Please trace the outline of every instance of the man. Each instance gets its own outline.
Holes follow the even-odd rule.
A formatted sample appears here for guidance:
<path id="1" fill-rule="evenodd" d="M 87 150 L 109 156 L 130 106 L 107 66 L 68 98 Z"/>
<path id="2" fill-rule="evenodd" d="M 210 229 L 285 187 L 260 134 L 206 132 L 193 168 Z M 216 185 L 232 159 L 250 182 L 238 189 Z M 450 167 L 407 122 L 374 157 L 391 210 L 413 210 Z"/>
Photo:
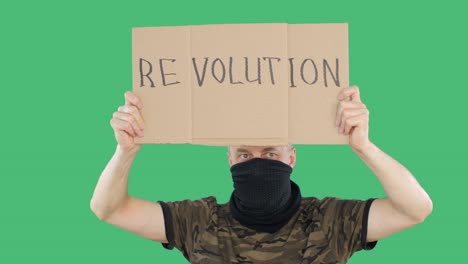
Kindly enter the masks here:
<path id="1" fill-rule="evenodd" d="M 126 103 L 115 112 L 111 121 L 118 144 L 115 153 L 100 177 L 91 201 L 91 209 L 101 220 L 151 240 L 158 241 L 167 249 L 177 248 L 192 263 L 346 263 L 355 251 L 373 249 L 379 240 L 422 222 L 432 212 L 432 201 L 410 172 L 406 168 L 383 152 L 368 139 L 368 123 L 369 111 L 361 101 L 358 86 L 343 88 L 339 93 L 336 120 L 337 131 L 349 136 L 349 145 L 373 172 L 382 185 L 387 195 L 381 199 L 370 198 L 366 200 L 341 199 L 334 197 L 319 199 L 315 197 L 302 197 L 299 186 L 289 178 L 296 161 L 296 151 L 294 146 L 229 146 L 228 157 L 234 185 L 229 203 L 218 204 L 214 195 L 198 199 L 167 202 L 154 202 L 138 199 L 127 194 L 127 177 L 133 160 L 141 146 L 134 143 L 134 137 L 143 135 L 144 123 L 140 113 L 143 105 L 136 95 L 130 92 L 125 93 Z"/>

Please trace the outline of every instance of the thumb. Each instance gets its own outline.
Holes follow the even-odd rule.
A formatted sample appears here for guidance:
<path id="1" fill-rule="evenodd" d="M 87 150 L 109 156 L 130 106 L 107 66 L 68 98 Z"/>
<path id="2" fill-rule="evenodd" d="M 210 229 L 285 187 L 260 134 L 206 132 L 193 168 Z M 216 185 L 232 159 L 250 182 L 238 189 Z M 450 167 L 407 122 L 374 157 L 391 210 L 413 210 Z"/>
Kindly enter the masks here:
<path id="1" fill-rule="evenodd" d="M 132 105 L 136 106 L 137 108 L 141 110 L 142 108 L 142 103 L 140 99 L 132 92 L 131 91 L 127 91 L 125 94 L 125 105 L 129 106 Z"/>

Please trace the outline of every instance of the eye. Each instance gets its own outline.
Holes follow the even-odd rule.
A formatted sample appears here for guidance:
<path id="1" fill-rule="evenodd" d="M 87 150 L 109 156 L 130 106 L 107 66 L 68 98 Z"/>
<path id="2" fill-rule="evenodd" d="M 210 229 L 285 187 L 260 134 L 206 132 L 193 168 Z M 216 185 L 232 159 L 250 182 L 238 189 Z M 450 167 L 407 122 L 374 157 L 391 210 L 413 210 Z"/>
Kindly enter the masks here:
<path id="1" fill-rule="evenodd" d="M 247 155 L 248 157 L 248 154 L 241 154 L 240 157 L 242 158 L 243 155 Z M 245 158 L 247 158 L 246 156 Z"/>
<path id="2" fill-rule="evenodd" d="M 277 154 L 270 152 L 266 154 L 274 154 L 269 156 L 270 157 L 272 157 Z"/>

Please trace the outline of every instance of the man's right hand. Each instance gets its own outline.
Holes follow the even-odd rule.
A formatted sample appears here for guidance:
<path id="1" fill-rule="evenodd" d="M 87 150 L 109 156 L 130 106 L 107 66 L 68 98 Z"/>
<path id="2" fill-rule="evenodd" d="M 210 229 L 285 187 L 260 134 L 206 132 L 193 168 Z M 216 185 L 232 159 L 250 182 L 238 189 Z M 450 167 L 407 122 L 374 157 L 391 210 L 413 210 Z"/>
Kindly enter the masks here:
<path id="1" fill-rule="evenodd" d="M 118 107 L 118 111 L 113 113 L 113 118 L 109 121 L 112 127 L 119 147 L 125 152 L 137 151 L 141 148 L 141 144 L 136 144 L 134 139 L 137 136 L 143 137 L 144 121 L 142 117 L 140 112 L 143 106 L 142 102 L 138 96 L 131 91 L 127 91 L 124 95 L 125 99 L 125 105 Z"/>

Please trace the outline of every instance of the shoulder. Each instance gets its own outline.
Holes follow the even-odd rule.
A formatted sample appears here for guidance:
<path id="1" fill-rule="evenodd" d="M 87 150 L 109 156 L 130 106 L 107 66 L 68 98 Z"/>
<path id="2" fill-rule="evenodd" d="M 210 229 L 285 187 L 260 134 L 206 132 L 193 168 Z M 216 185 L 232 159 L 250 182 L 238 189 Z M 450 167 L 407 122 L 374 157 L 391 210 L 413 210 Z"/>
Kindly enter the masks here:
<path id="1" fill-rule="evenodd" d="M 195 199 L 186 199 L 174 201 L 167 201 L 165 202 L 159 201 L 162 205 L 163 207 L 167 207 L 171 209 L 176 211 L 188 213 L 189 212 L 210 211 L 217 206 L 218 206 L 217 200 L 215 196 L 205 196 L 207 197 L 203 197 Z"/>
<path id="2" fill-rule="evenodd" d="M 183 252 L 186 257 L 188 253 L 187 249 L 192 248 L 193 244 L 192 238 L 196 237 L 199 232 L 204 229 L 211 219 L 214 209 L 218 204 L 215 196 L 207 196 L 195 199 L 187 199 L 171 201 L 158 201 L 161 205 L 164 217 L 164 222 L 168 244 L 163 244 L 164 248 L 171 249 L 175 246 Z"/>
<path id="3" fill-rule="evenodd" d="M 321 213 L 324 214 L 328 212 L 331 213 L 355 213 L 361 211 L 366 207 L 370 206 L 371 202 L 376 198 L 360 199 L 348 199 L 336 197 L 328 196 L 320 200 L 318 204 L 318 208 Z"/>
<path id="4" fill-rule="evenodd" d="M 322 212 L 328 208 L 328 206 L 329 206 L 338 200 L 340 198 L 328 196 L 323 198 L 320 198 L 312 196 L 310 197 L 303 197 L 301 203 L 301 208 L 309 213 L 313 213 L 317 214 L 324 213 Z"/>
<path id="5" fill-rule="evenodd" d="M 301 207 L 303 212 L 310 221 L 319 221 L 323 224 L 334 221 L 339 220 L 339 218 L 348 217 L 354 218 L 360 214 L 362 214 L 366 208 L 368 208 L 373 199 L 362 200 L 360 199 L 347 199 L 331 196 L 327 196 L 323 198 L 311 197 L 303 197 L 301 203 Z"/>

